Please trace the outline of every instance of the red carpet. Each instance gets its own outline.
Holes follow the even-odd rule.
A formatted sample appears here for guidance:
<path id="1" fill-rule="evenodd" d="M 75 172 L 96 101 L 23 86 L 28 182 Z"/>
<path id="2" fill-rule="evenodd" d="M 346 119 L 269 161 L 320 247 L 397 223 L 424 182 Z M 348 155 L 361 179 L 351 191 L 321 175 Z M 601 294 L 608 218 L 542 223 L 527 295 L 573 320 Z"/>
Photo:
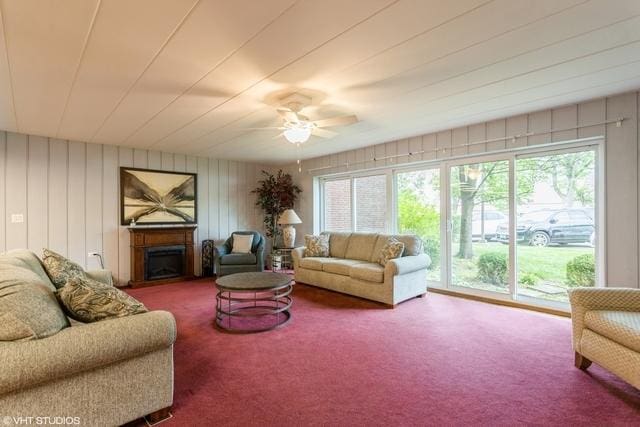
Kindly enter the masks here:
<path id="1" fill-rule="evenodd" d="M 281 329 L 252 335 L 230 335 L 214 329 L 215 292 L 212 282 L 202 280 L 128 291 L 151 308 L 171 311 L 177 319 L 178 339 L 175 348 L 175 383 L 174 418 L 162 425 L 170 426 L 231 425 L 238 426 L 295 425 L 640 425 L 640 392 L 594 364 L 587 373 L 574 369 L 570 340 L 570 320 L 558 317 L 435 294 L 409 301 L 392 311 L 374 303 L 298 284 L 294 290 L 293 320 Z"/>

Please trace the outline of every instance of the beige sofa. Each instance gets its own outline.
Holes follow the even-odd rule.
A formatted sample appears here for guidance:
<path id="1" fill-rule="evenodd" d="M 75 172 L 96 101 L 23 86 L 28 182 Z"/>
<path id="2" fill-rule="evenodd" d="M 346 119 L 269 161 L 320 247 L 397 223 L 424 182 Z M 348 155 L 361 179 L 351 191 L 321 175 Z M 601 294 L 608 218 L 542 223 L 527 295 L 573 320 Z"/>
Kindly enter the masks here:
<path id="1" fill-rule="evenodd" d="M 52 335 L 40 338 L 26 338 L 19 341 L 6 341 L 12 330 L 5 325 L 0 330 L 4 337 L 0 344 L 0 416 L 46 417 L 77 417 L 81 425 L 102 426 L 117 426 L 150 414 L 152 420 L 165 415 L 173 400 L 173 346 L 176 336 L 175 320 L 169 312 L 154 311 L 138 315 L 86 324 L 68 321 L 58 309 L 53 286 L 36 256 L 28 251 L 21 250 L 0 254 L 0 318 L 6 321 L 18 319 L 18 324 L 25 319 L 40 330 L 54 331 Z M 107 271 L 89 273 L 93 278 L 111 284 L 111 277 Z M 36 306 L 37 311 L 28 311 Z M 62 325 L 62 330 L 55 332 Z"/>
<path id="2" fill-rule="evenodd" d="M 640 389 L 640 289 L 614 288 L 577 288 L 569 291 L 570 300 L 572 309 L 573 343 L 576 367 L 584 370 L 588 368 L 593 361 L 612 372 L 635 387 Z"/>
<path id="3" fill-rule="evenodd" d="M 367 233 L 351 233 L 323 232 L 330 236 L 329 241 L 330 257 L 304 257 L 304 247 L 296 248 L 292 253 L 293 257 L 296 282 L 312 285 L 383 303 L 392 306 L 411 298 L 424 295 L 427 289 L 426 280 L 427 269 L 431 262 L 429 257 L 423 253 L 422 239 L 413 235 L 399 235 L 393 236 L 405 244 L 405 249 L 402 257 L 388 262 L 384 268 L 376 262 L 382 248 L 387 242 L 390 235 Z"/>

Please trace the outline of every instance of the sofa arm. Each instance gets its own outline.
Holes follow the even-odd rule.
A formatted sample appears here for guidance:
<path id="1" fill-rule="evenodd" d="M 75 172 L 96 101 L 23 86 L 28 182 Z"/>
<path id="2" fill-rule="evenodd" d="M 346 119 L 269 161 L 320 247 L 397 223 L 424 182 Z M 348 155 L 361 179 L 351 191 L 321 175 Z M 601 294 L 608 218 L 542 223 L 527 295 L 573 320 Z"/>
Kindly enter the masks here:
<path id="1" fill-rule="evenodd" d="M 298 248 L 294 248 L 291 252 L 291 255 L 293 260 L 294 266 L 294 270 L 297 269 L 299 262 L 304 256 L 305 247 L 296 247 Z"/>
<path id="2" fill-rule="evenodd" d="M 69 327 L 50 337 L 31 341 L 4 343 L 0 346 L 0 358 L 4 367 L 0 371 L 0 395 L 16 391 L 128 359 L 172 346 L 176 338 L 176 324 L 172 314 L 165 311 L 155 311 L 146 313 L 77 326 Z"/>
<path id="3" fill-rule="evenodd" d="M 102 283 L 113 286 L 113 281 L 111 271 L 103 269 L 99 270 L 87 271 L 86 274 L 89 278 Z"/>
<path id="4" fill-rule="evenodd" d="M 256 258 L 258 271 L 264 271 L 265 264 L 264 253 L 265 252 L 265 248 L 264 244 L 260 244 L 257 248 L 256 253 Z"/>
<path id="5" fill-rule="evenodd" d="M 227 246 L 223 244 L 223 245 L 214 246 L 214 256 L 220 257 L 221 256 L 227 255 L 229 252 L 228 248 Z"/>
<path id="6" fill-rule="evenodd" d="M 429 256 L 425 254 L 420 254 L 413 256 L 407 256 L 394 259 L 388 261 L 385 267 L 385 275 L 390 275 L 392 276 L 406 274 L 416 271 L 428 268 L 431 263 L 431 260 Z"/>

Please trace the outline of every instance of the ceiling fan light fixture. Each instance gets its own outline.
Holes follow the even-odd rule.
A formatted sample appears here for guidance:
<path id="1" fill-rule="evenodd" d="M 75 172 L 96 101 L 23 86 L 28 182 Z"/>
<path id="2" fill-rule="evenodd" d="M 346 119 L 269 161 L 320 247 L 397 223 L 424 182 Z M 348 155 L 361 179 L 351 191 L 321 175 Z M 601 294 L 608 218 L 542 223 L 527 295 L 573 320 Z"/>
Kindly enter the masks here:
<path id="1" fill-rule="evenodd" d="M 284 130 L 283 134 L 286 139 L 291 143 L 297 144 L 298 143 L 302 143 L 306 142 L 309 138 L 312 130 L 310 126 L 292 126 Z"/>

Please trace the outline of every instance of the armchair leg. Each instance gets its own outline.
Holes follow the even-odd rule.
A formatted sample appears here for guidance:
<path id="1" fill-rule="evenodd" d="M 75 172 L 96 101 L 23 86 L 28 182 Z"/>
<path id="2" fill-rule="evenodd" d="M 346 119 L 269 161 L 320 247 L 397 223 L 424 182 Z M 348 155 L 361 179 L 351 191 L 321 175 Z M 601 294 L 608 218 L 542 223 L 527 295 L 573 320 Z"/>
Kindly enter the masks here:
<path id="1" fill-rule="evenodd" d="M 575 367 L 582 370 L 586 370 L 592 363 L 592 361 L 588 359 L 579 353 L 575 351 Z"/>

